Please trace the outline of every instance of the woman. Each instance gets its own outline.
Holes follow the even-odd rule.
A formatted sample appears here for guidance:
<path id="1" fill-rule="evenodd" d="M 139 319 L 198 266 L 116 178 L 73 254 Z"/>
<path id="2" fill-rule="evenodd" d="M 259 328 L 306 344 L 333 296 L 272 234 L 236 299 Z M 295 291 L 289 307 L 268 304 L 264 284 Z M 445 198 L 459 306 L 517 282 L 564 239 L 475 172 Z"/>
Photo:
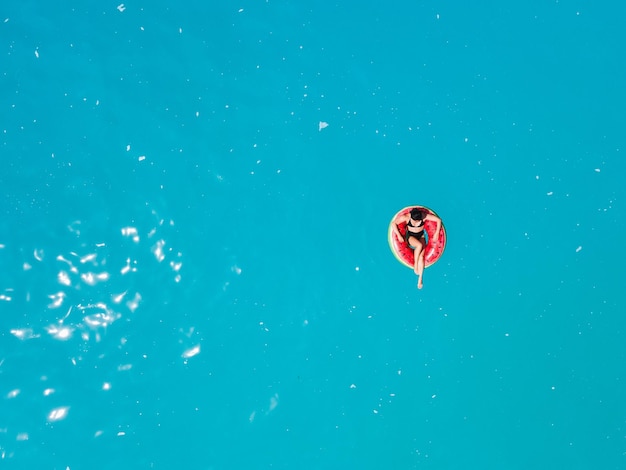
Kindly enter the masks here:
<path id="1" fill-rule="evenodd" d="M 423 286 L 424 256 L 424 249 L 426 245 L 424 230 L 425 221 L 432 221 L 436 223 L 436 228 L 434 233 L 432 242 L 435 243 L 439 240 L 439 235 L 441 227 L 441 219 L 425 210 L 417 208 L 413 208 L 409 214 L 400 214 L 394 221 L 393 230 L 398 240 L 404 240 L 407 244 L 414 252 L 414 271 L 418 278 L 417 288 L 421 289 Z M 406 232 L 404 238 L 400 233 L 398 225 L 406 222 Z"/>

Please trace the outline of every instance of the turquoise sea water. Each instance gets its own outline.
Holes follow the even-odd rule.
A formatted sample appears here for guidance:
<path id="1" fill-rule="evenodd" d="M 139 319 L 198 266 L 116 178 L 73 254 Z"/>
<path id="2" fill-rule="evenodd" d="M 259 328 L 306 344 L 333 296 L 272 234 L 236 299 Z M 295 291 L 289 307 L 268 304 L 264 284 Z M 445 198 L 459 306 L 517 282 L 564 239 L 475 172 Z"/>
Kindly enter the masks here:
<path id="1" fill-rule="evenodd" d="M 14 469 L 266 469 L 431 469 L 626 468 L 626 303 L 622 298 L 626 232 L 624 140 L 626 93 L 622 2 L 526 2 L 521 4 L 442 2 L 366 3 L 245 1 L 104 3 L 23 1 L 0 6 L 0 196 L 0 467 Z M 414 274 L 395 260 L 387 245 L 387 223 L 398 210 L 413 203 L 431 207 L 444 219 L 449 241 L 442 259 L 425 273 L 424 289 L 418 292 Z"/>

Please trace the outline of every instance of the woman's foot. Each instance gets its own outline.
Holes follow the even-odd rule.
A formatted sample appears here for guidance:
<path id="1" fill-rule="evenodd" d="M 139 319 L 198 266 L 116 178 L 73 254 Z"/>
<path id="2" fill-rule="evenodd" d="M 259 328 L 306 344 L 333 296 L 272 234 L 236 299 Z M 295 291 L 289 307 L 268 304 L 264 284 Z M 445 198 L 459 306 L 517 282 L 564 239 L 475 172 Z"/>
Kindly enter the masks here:
<path id="1" fill-rule="evenodd" d="M 423 285 L 422 278 L 423 277 L 418 275 L 418 280 L 417 287 L 418 289 L 422 289 Z"/>

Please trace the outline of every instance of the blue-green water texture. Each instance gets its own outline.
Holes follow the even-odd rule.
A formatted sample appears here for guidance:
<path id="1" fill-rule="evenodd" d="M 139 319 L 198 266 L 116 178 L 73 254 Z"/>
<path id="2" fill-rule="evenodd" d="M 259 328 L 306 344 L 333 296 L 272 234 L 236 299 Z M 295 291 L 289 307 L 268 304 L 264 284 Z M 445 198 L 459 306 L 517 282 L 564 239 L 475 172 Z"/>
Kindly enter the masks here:
<path id="1" fill-rule="evenodd" d="M 624 58 L 626 3 L 615 1 L 448 2 L 444 1 L 380 2 L 213 1 L 2 2 L 0 16 L 0 467 L 10 469 L 626 469 L 626 302 L 623 297 L 626 227 L 626 62 Z M 388 224 L 397 211 L 409 205 L 427 205 L 441 216 L 449 237 L 444 256 L 425 271 L 423 290 L 416 289 L 417 276 L 394 258 L 387 243 Z"/>

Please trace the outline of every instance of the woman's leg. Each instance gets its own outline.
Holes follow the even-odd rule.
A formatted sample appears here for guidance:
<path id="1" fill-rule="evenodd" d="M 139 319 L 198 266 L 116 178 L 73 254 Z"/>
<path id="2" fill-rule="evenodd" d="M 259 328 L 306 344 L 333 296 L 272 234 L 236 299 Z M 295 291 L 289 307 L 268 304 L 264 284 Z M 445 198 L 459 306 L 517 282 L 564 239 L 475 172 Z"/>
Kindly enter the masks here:
<path id="1" fill-rule="evenodd" d="M 421 239 L 419 245 L 420 246 L 419 250 L 419 254 L 417 257 L 417 266 L 418 284 L 417 286 L 420 290 L 423 286 L 423 274 L 425 265 L 424 263 L 425 247 L 425 243 L 423 239 Z"/>
<path id="2" fill-rule="evenodd" d="M 419 290 L 423 287 L 423 283 L 422 279 L 424 267 L 424 242 L 421 238 L 409 237 L 409 241 L 410 245 L 414 247 L 414 271 L 418 278 L 418 282 L 417 286 Z"/>

